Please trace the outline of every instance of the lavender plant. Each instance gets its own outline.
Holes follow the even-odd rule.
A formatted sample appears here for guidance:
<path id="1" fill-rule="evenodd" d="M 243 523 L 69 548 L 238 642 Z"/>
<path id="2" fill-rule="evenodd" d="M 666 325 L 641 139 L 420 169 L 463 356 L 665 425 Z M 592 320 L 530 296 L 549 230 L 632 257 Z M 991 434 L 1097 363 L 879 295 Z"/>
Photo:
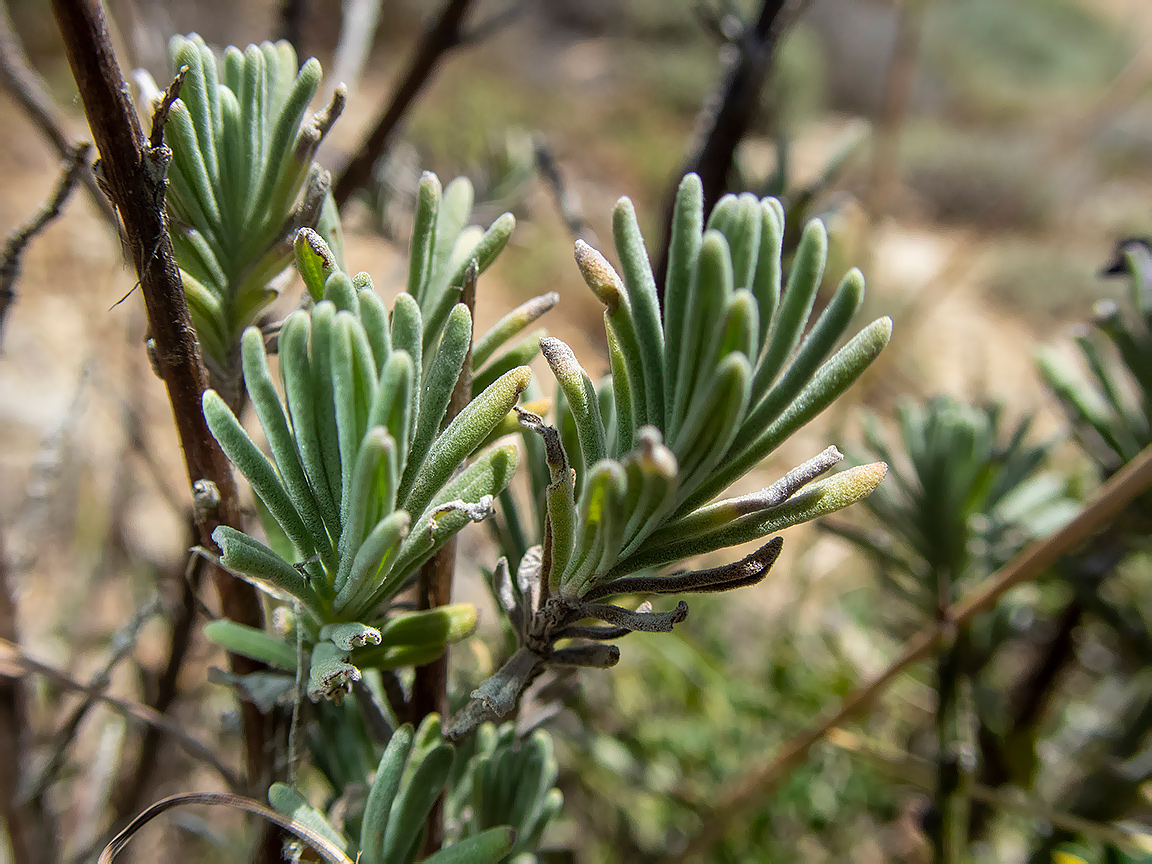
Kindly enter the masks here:
<path id="1" fill-rule="evenodd" d="M 779 203 L 748 194 L 723 198 L 705 224 L 698 179 L 686 177 L 677 200 L 664 310 L 658 306 L 651 268 L 631 204 L 623 198 L 613 219 L 623 278 L 596 251 L 578 242 L 576 264 L 604 305 L 611 376 L 597 387 L 563 341 L 523 331 L 557 302 L 555 293 L 533 298 L 474 341 L 471 310 L 478 278 L 505 246 L 515 221 L 505 213 L 485 231 L 469 226 L 474 190 L 464 179 L 442 187 L 429 173 L 419 183 L 406 290 L 388 310 L 367 274 L 347 275 L 337 249 L 312 228 L 328 198 L 323 173 L 305 166 L 329 119 L 298 127 L 320 71 L 312 61 L 289 83 L 287 50 L 273 46 L 226 54 L 223 85 L 215 85 L 208 50 L 195 38 L 173 43 L 174 56 L 194 82 L 176 128 L 184 137 L 172 205 L 189 263 L 190 297 L 209 352 L 226 365 L 229 340 L 264 308 L 270 275 L 282 265 L 286 229 L 310 303 L 289 315 L 278 329 L 279 389 L 267 362 L 265 334 L 257 327 L 242 329 L 238 366 L 271 456 L 245 432 L 226 393 L 208 391 L 202 401 L 208 426 L 268 512 L 269 544 L 226 526 L 215 531 L 221 564 L 284 604 L 283 628 L 269 633 L 221 619 L 206 627 L 212 642 L 281 670 L 285 688 L 299 676 L 334 730 L 312 745 L 335 790 L 371 775 L 369 798 L 338 827 L 289 787 L 273 787 L 272 803 L 367 862 L 408 862 L 420 847 L 420 827 L 441 792 L 448 793 L 449 861 L 496 861 L 533 849 L 562 800 L 554 788 L 557 768 L 544 732 L 524 741 L 488 726 L 458 765 L 434 715 L 392 732 L 382 756 L 342 701 L 366 673 L 427 663 L 475 628 L 476 610 L 462 603 L 416 612 L 400 611 L 399 596 L 442 545 L 469 522 L 491 518 L 498 497 L 521 537 L 531 534 L 508 491 L 521 451 L 500 437 L 521 433 L 538 496 L 541 543 L 532 549 L 507 548 L 495 568 L 498 594 L 521 643 L 500 672 L 479 686 L 445 732 L 453 741 L 513 710 L 525 685 L 549 666 L 611 666 L 620 654 L 608 641 L 635 630 L 666 631 L 688 614 L 684 601 L 666 612 L 603 603 L 612 596 L 728 590 L 763 580 L 782 548 L 777 537 L 740 561 L 707 570 L 658 575 L 665 565 L 733 546 L 840 509 L 872 492 L 887 470 L 881 462 L 817 480 L 843 457 L 831 447 L 756 494 L 712 501 L 844 392 L 887 343 L 892 323 L 880 318 L 835 351 L 862 299 L 863 279 L 850 271 L 816 322 L 808 326 L 825 266 L 827 239 L 819 221 L 806 227 L 786 281 L 781 260 L 785 218 Z M 558 383 L 556 428 L 520 401 L 531 379 L 527 363 L 541 350 Z M 275 199 L 251 233 L 230 234 L 228 226 L 250 215 L 254 194 Z M 244 129 L 263 130 L 240 147 L 227 134 L 234 99 Z M 467 365 L 471 399 L 449 411 Z M 240 191 L 229 185 L 238 166 L 249 168 Z M 208 195 L 215 177 L 230 191 Z M 197 291 L 210 283 L 213 307 Z"/>
<path id="2" fill-rule="evenodd" d="M 653 611 L 647 601 L 635 610 L 601 602 L 614 596 L 723 591 L 760 582 L 778 557 L 783 542 L 777 537 L 740 561 L 706 570 L 656 575 L 666 565 L 760 538 L 780 529 L 829 514 L 869 494 L 885 475 L 884 463 L 862 466 L 813 483 L 843 457 L 831 447 L 760 492 L 709 503 L 838 397 L 873 360 L 890 338 L 891 320 L 877 319 L 832 355 L 862 299 L 863 278 L 851 270 L 811 329 L 805 334 L 826 261 L 827 235 L 817 220 L 807 225 L 786 283 L 782 282 L 781 249 L 785 220 L 778 202 L 749 194 L 722 198 L 704 226 L 700 180 L 690 174 L 680 186 L 673 222 L 664 310 L 657 303 L 654 279 L 631 202 L 622 198 L 614 213 L 614 235 L 624 274 L 620 277 L 603 256 L 578 240 L 575 258 L 585 280 L 603 304 L 611 377 L 598 389 L 563 341 L 542 338 L 542 351 L 558 383 L 558 429 L 521 408 L 520 423 L 541 437 L 550 477 L 535 497 L 543 503 L 543 542 L 524 553 L 514 578 L 505 559 L 495 568 L 494 586 L 520 645 L 499 672 L 479 686 L 447 730 L 450 736 L 464 735 L 481 722 L 510 714 L 527 684 L 549 666 L 614 666 L 619 650 L 603 643 L 634 631 L 668 631 L 688 614 L 684 600 L 669 611 Z M 525 531 L 514 509 L 508 515 L 520 536 Z"/>
<path id="3" fill-rule="evenodd" d="M 339 259 L 342 241 L 328 172 L 313 160 L 317 148 L 344 108 L 345 89 L 338 87 L 328 108 L 308 118 L 307 108 L 322 82 L 320 64 L 313 58 L 300 67 L 293 47 L 285 41 L 227 48 L 221 61 L 198 35 L 175 36 L 169 44 L 172 72 L 183 74 L 180 97 L 172 106 L 165 129 L 165 142 L 173 154 L 168 169 L 166 202 L 175 252 L 191 314 L 215 387 L 235 387 L 239 337 L 247 326 L 257 321 L 278 294 L 276 280 L 292 263 L 294 238 L 302 226 L 319 230 Z"/>
<path id="4" fill-rule="evenodd" d="M 248 535 L 223 526 L 214 533 L 225 566 L 295 604 L 297 626 L 308 656 L 309 696 L 339 698 L 359 677 L 359 666 L 382 668 L 425 663 L 442 653 L 446 641 L 467 635 L 476 619 L 472 607 L 452 606 L 401 617 L 383 618 L 380 611 L 404 588 L 412 574 L 468 522 L 489 517 L 493 499 L 510 481 L 520 458 L 513 444 L 491 446 L 456 471 L 499 427 L 528 383 L 529 369 L 521 365 L 501 375 L 441 430 L 450 396 L 471 346 L 471 316 L 465 304 L 451 306 L 423 363 L 427 333 L 418 299 L 402 293 L 389 315 L 366 273 L 351 277 L 338 268 L 330 251 L 316 233 L 301 231 L 296 244 L 300 273 L 318 302 L 311 310 L 292 313 L 279 331 L 279 350 L 284 399 L 278 394 L 266 361 L 263 335 L 250 327 L 241 339 L 244 381 L 274 458 L 266 458 L 219 395 L 207 390 L 203 405 L 210 428 L 290 542 L 297 561 L 291 562 Z M 209 624 L 208 636 L 228 649 L 288 669 L 296 669 L 296 650 L 287 642 L 228 620 Z M 437 300 L 418 285 L 416 294 L 435 315 Z M 475 281 L 477 257 L 465 269 Z"/>

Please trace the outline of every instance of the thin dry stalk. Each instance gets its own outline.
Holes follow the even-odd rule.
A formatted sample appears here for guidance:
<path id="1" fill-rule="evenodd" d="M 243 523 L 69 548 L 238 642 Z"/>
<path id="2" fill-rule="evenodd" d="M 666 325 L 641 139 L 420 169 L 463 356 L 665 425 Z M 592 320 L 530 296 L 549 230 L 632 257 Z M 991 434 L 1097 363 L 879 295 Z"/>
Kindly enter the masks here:
<path id="1" fill-rule="evenodd" d="M 228 788 L 235 791 L 243 788 L 243 781 L 219 760 L 215 748 L 193 738 L 176 723 L 144 705 L 109 695 L 103 689 L 77 682 L 60 670 L 27 656 L 17 644 L 7 639 L 0 638 L 0 675 L 13 677 L 37 674 L 49 679 L 55 687 L 84 694 L 108 707 L 125 718 L 157 727 L 183 748 L 189 755 L 213 768 L 224 780 Z"/>
<path id="2" fill-rule="evenodd" d="M 802 8 L 805 0 L 763 0 L 755 22 L 746 26 L 741 34 L 730 42 L 733 55 L 714 94 L 708 98 L 698 115 L 689 154 L 683 166 L 679 169 L 666 197 L 663 220 L 665 242 L 659 244 L 660 256 L 654 269 L 659 297 L 663 301 L 664 279 L 668 262 L 668 238 L 672 220 L 673 206 L 680 179 L 685 173 L 694 172 L 700 176 L 703 189 L 704 213 L 708 213 L 726 190 L 736 151 L 759 111 L 761 91 L 770 71 L 778 42 L 787 24 L 796 15 L 785 12 Z"/>
<path id="3" fill-rule="evenodd" d="M 51 222 L 59 216 L 66 201 L 84 171 L 88 169 L 87 158 L 90 145 L 83 143 L 75 148 L 50 200 L 35 217 L 19 228 L 9 237 L 0 256 L 0 339 L 2 339 L 3 328 L 9 308 L 16 297 L 16 285 L 21 269 L 21 257 L 30 242 Z"/>

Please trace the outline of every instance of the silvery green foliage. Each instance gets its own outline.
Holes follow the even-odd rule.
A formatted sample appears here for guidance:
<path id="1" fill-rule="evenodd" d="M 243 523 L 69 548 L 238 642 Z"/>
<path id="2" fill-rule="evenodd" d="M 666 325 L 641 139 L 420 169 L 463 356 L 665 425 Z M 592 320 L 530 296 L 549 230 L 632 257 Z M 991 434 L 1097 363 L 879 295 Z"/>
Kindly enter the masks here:
<path id="1" fill-rule="evenodd" d="M 631 201 L 622 198 L 614 213 L 614 237 L 623 277 L 600 254 L 578 241 L 575 255 L 585 280 L 604 305 L 611 382 L 598 389 L 563 341 L 542 338 L 541 349 L 559 384 L 558 431 L 530 412 L 520 411 L 522 425 L 541 436 L 550 476 L 536 496 L 545 502 L 543 543 L 524 554 L 514 575 L 503 561 L 494 575 L 496 589 L 521 645 L 501 671 L 474 690 L 471 701 L 449 725 L 448 735 L 463 735 L 481 721 L 511 712 L 523 688 L 547 665 L 612 666 L 619 650 L 602 642 L 639 630 L 668 631 L 688 614 L 683 600 L 670 611 L 632 610 L 602 602 L 612 596 L 720 591 L 753 584 L 763 579 L 780 552 L 779 537 L 740 561 L 705 571 L 652 575 L 665 565 L 753 540 L 786 527 L 834 512 L 869 494 L 885 475 L 884 463 L 863 466 L 815 481 L 843 457 L 831 447 L 758 493 L 708 503 L 825 408 L 862 373 L 888 341 L 892 324 L 886 317 L 871 323 L 833 354 L 863 296 L 863 277 L 855 269 L 845 277 L 820 317 L 805 331 L 823 274 L 827 242 L 823 225 L 813 220 L 804 231 L 786 283 L 782 285 L 781 245 L 785 218 L 778 202 L 749 195 L 723 197 L 704 226 L 700 179 L 690 174 L 680 186 L 673 219 L 663 311 Z M 582 625 L 589 618 L 605 625 Z"/>
<path id="2" fill-rule="evenodd" d="M 896 448 L 888 443 L 875 416 L 865 414 L 864 431 L 866 446 L 861 459 L 883 459 L 889 466 L 891 478 L 862 504 L 875 516 L 878 534 L 827 523 L 823 526 L 855 544 L 877 562 L 886 588 L 925 616 L 933 618 L 940 599 L 936 579 L 942 575 L 951 586 L 970 576 L 981 579 L 1009 561 L 1026 542 L 1054 533 L 1076 514 L 1079 505 L 1067 496 L 1067 479 L 1058 473 L 1041 471 L 1052 444 L 1030 442 L 1031 418 L 1026 417 L 1005 430 L 1001 405 L 968 406 L 948 397 L 937 397 L 924 405 L 907 399 L 898 408 L 899 439 Z"/>
<path id="3" fill-rule="evenodd" d="M 311 309 L 296 311 L 285 320 L 278 337 L 282 399 L 268 368 L 262 333 L 255 327 L 246 330 L 241 342 L 244 380 L 273 457 L 264 456 L 217 392 L 206 391 L 203 408 L 211 430 L 291 544 L 291 561 L 255 539 L 226 526 L 213 533 L 226 567 L 298 606 L 297 624 L 309 657 L 309 696 L 340 698 L 360 676 L 359 668 L 427 663 L 443 652 L 445 642 L 467 635 L 476 619 L 472 607 L 447 607 L 398 618 L 381 618 L 381 610 L 451 535 L 492 513 L 492 500 L 510 481 L 519 459 L 514 444 L 481 448 L 501 427 L 529 380 L 529 368 L 520 365 L 501 374 L 445 425 L 449 398 L 467 358 L 472 339 L 471 316 L 465 304 L 452 304 L 431 336 L 417 299 L 402 293 L 389 314 L 366 274 L 348 277 L 318 235 L 305 229 L 297 237 L 298 268 L 317 304 Z M 232 622 L 217 621 L 206 632 L 225 647 L 287 669 L 295 668 L 296 644 Z M 428 244 L 424 271 L 436 272 L 437 244 Z M 438 232 L 435 218 L 418 233 L 417 240 Z M 439 309 L 434 293 L 422 292 L 432 313 Z M 450 246 L 460 246 L 458 229 L 445 235 Z M 481 253 L 482 239 L 468 250 Z M 457 288 L 442 288 L 451 297 Z"/>
<path id="4" fill-rule="evenodd" d="M 1111 476 L 1152 442 L 1152 253 L 1144 242 L 1122 243 L 1119 259 L 1108 272 L 1112 275 L 1127 275 L 1129 282 L 1128 308 L 1123 310 L 1113 301 L 1098 302 L 1091 328 L 1082 325 L 1075 333 L 1075 339 L 1090 377 L 1086 378 L 1053 349 L 1043 350 L 1038 359 L 1040 375 L 1059 401 L 1085 451 L 1097 462 L 1104 477 Z"/>
<path id="5" fill-rule="evenodd" d="M 240 336 L 277 295 L 271 284 L 292 262 L 292 243 L 299 227 L 317 227 L 339 254 L 340 235 L 328 172 L 312 160 L 318 145 L 342 110 L 345 96 L 341 86 L 327 109 L 307 119 L 307 107 L 320 85 L 322 69 L 314 58 L 299 67 L 294 49 L 285 41 L 248 46 L 243 52 L 229 45 L 220 61 L 198 35 L 173 37 L 168 48 L 174 73 L 186 66 L 180 97 L 173 105 L 165 127 L 165 140 L 172 153 L 166 198 L 173 241 L 193 322 L 216 386 L 231 386 L 235 374 L 236 346 Z"/>
<path id="6" fill-rule="evenodd" d="M 445 819 L 448 833 L 466 837 L 481 835 L 497 826 L 508 825 L 516 830 L 516 841 L 503 860 L 508 861 L 523 853 L 530 853 L 538 847 L 546 827 L 563 806 L 563 794 L 556 787 L 559 771 L 550 736 L 540 728 L 523 738 L 517 736 L 514 723 L 504 724 L 499 729 L 489 723 L 481 726 L 471 740 L 472 750 L 464 761 L 465 752 L 459 752 L 457 765 L 459 773 L 446 800 Z"/>
<path id="7" fill-rule="evenodd" d="M 298 790 L 280 783 L 274 784 L 269 792 L 270 803 L 279 811 L 304 824 L 336 844 L 352 860 L 365 864 L 407 864 L 418 859 L 424 825 L 435 802 L 445 791 L 453 769 L 454 747 L 442 739 L 439 717 L 432 713 L 415 732 L 410 724 L 403 725 L 394 732 L 376 767 L 360 819 L 359 837 L 349 837 L 335 827 L 326 815 L 310 804 Z M 502 823 L 471 833 L 423 860 L 428 864 L 494 864 L 505 860 L 520 847 L 517 831 Z"/>

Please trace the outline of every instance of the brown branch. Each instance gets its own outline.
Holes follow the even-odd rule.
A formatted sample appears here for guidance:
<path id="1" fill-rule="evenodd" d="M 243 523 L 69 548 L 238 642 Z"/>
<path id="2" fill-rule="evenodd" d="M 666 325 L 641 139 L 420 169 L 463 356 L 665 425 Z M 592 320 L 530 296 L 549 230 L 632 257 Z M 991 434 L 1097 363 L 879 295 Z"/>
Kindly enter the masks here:
<path id="1" fill-rule="evenodd" d="M 0 340 L 8 310 L 16 295 L 15 286 L 21 271 L 21 257 L 28 244 L 52 221 L 59 216 L 68 197 L 84 171 L 88 170 L 87 155 L 91 145 L 83 142 L 72 151 L 69 162 L 48 204 L 30 221 L 16 230 L 9 238 L 0 256 Z"/>
<path id="2" fill-rule="evenodd" d="M 23 772 L 21 756 L 32 743 L 33 731 L 29 722 L 27 702 L 22 680 L 0 670 L 0 812 L 6 825 L 14 864 L 47 864 L 58 859 L 56 847 L 58 839 L 44 807 L 42 795 L 31 796 L 26 802 L 18 802 Z M 17 607 L 10 576 L 3 534 L 0 529 L 0 639 L 18 645 Z"/>
<path id="3" fill-rule="evenodd" d="M 0 0 L 0 84 L 15 100 L 27 116 L 56 151 L 59 159 L 70 159 L 75 149 L 63 131 L 63 122 L 42 78 L 30 64 L 16 36 L 7 11 L 7 3 Z M 118 231 L 119 221 L 112 206 L 99 187 L 90 166 L 86 165 L 80 177 L 97 209 L 106 222 Z"/>
<path id="4" fill-rule="evenodd" d="M 299 58 L 305 56 L 303 50 L 303 35 L 304 23 L 307 16 L 307 0 L 282 0 L 280 5 L 279 22 L 279 38 L 289 41 Z"/>
<path id="5" fill-rule="evenodd" d="M 886 75 L 883 103 L 875 131 L 869 182 L 867 207 L 873 226 L 883 220 L 890 212 L 893 195 L 899 176 L 901 135 L 911 98 L 919 53 L 924 21 L 929 0 L 904 0 L 897 11 L 898 19 L 896 38 Z"/>
<path id="6" fill-rule="evenodd" d="M 337 206 L 342 209 L 355 192 L 370 185 L 374 163 L 389 150 L 394 136 L 411 105 L 430 79 L 443 57 L 452 50 L 464 44 L 462 21 L 475 0 L 448 0 L 438 18 L 424 34 L 399 85 L 394 92 L 391 100 L 374 125 L 373 129 L 356 154 L 343 169 L 333 188 L 333 193 Z"/>
<path id="7" fill-rule="evenodd" d="M 448 716 L 448 650 L 446 646 L 444 654 L 432 662 L 415 668 L 410 705 L 412 720 L 417 725 L 427 714 L 438 713 L 442 719 Z M 429 609 L 450 604 L 452 584 L 456 561 L 456 539 L 453 535 L 433 556 L 421 570 L 418 586 L 418 603 L 420 609 Z M 470 345 L 465 355 L 461 371 L 450 398 L 444 422 L 449 424 L 470 402 L 472 387 L 472 350 Z M 423 852 L 427 856 L 440 849 L 443 841 L 443 796 L 440 796 L 428 816 L 426 837 Z M 478 272 L 475 260 L 466 272 L 460 302 L 467 306 L 470 315 L 474 315 Z"/>
<path id="8" fill-rule="evenodd" d="M 53 8 L 93 136 L 101 155 L 102 172 L 107 189 L 123 218 L 126 242 L 141 285 L 155 351 L 156 369 L 167 389 L 191 482 L 205 481 L 214 492 L 215 506 L 196 508 L 201 545 L 214 550 L 211 533 L 220 524 L 241 528 L 239 496 L 228 461 L 208 429 L 200 404 L 207 380 L 189 314 L 164 215 L 163 178 L 167 150 L 148 147 L 128 94 L 129 90 L 114 57 L 99 0 L 51 0 Z M 262 610 L 254 588 L 213 567 L 213 573 L 223 615 L 251 626 L 262 627 Z M 265 719 L 253 702 L 243 702 L 242 707 L 249 782 L 258 789 L 268 782 L 270 761 L 265 750 Z M 248 674 L 261 666 L 234 655 L 230 661 L 235 674 Z"/>
<path id="9" fill-rule="evenodd" d="M 708 214 L 726 190 L 737 147 L 746 135 L 759 109 L 761 91 L 772 65 L 777 44 L 787 24 L 794 16 L 785 14 L 786 10 L 797 7 L 803 0 L 763 0 L 756 22 L 747 26 L 731 43 L 735 51 L 715 93 L 708 98 L 697 117 L 694 138 L 688 157 L 674 179 L 667 194 L 663 221 L 665 242 L 660 245 L 659 259 L 654 270 L 658 293 L 662 302 L 668 259 L 667 248 L 675 198 L 681 176 L 692 171 L 700 176 L 703 190 L 704 214 Z"/>
<path id="10" fill-rule="evenodd" d="M 1129 503 L 1152 486 L 1152 449 L 1151 445 L 1105 483 L 1074 520 L 1053 536 L 1033 543 L 952 608 L 944 625 L 937 624 L 912 638 L 898 659 L 877 678 L 848 697 L 834 714 L 781 747 L 771 760 L 753 767 L 726 787 L 727 791 L 715 804 L 703 826 L 676 861 L 683 862 L 702 860 L 734 821 L 752 805 L 768 798 L 785 778 L 805 761 L 811 748 L 825 738 L 831 730 L 867 713 L 892 682 L 911 666 L 929 656 L 949 628 L 964 626 L 977 615 L 992 608 L 1002 595 L 1016 586 L 1040 576 L 1060 559 L 1106 528 L 1123 513 Z"/>

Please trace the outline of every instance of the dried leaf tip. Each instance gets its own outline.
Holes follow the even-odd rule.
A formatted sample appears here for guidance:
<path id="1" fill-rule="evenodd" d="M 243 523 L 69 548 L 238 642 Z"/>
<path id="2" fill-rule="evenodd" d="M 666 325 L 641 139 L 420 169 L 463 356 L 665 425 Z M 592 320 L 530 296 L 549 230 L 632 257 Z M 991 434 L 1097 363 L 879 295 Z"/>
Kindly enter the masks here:
<path id="1" fill-rule="evenodd" d="M 637 450 L 639 454 L 640 464 L 644 467 L 671 478 L 678 473 L 678 463 L 674 454 L 671 449 L 664 445 L 660 431 L 655 426 L 647 425 L 640 428 L 637 433 Z"/>
<path id="2" fill-rule="evenodd" d="M 559 378 L 565 375 L 580 375 L 583 371 L 570 347 L 560 339 L 553 337 L 541 337 L 540 342 L 541 350 L 546 360 L 557 376 Z"/>
<path id="3" fill-rule="evenodd" d="M 623 284 L 619 276 L 605 257 L 582 240 L 575 241 L 574 253 L 576 262 L 585 281 L 601 302 L 607 307 L 609 312 L 614 312 L 625 299 Z"/>

